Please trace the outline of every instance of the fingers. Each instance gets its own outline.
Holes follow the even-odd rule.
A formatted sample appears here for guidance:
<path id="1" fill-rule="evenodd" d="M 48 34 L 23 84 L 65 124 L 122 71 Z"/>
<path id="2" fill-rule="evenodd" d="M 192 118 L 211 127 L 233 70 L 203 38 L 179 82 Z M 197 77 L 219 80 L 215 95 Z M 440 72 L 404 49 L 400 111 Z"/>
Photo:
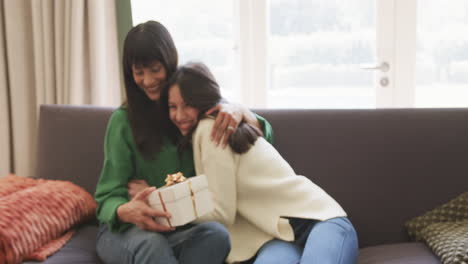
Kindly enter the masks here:
<path id="1" fill-rule="evenodd" d="M 134 198 L 136 194 L 135 190 L 131 189 L 128 189 L 128 193 L 131 200 L 132 199 Z"/>
<path id="2" fill-rule="evenodd" d="M 154 209 L 150 207 L 143 201 L 134 199 L 122 205 L 117 208 L 117 215 L 120 221 L 134 224 L 142 229 L 147 230 L 158 232 L 165 232 L 174 230 L 174 228 L 167 226 L 159 224 L 153 219 L 156 217 L 165 217 L 169 219 L 171 216 L 170 214 L 163 211 L 159 211 Z M 139 193 L 138 194 L 138 198 L 142 198 L 149 193 L 155 189 L 153 188 L 148 188 Z"/>
<path id="3" fill-rule="evenodd" d="M 132 200 L 134 198 L 137 193 L 144 189 L 151 186 L 144 180 L 133 180 L 129 182 L 128 181 L 127 186 L 129 195 Z"/>
<path id="4" fill-rule="evenodd" d="M 147 201 L 148 197 L 156 188 L 154 187 L 149 187 L 140 191 L 135 195 L 133 199 L 136 200 Z"/>
<path id="5" fill-rule="evenodd" d="M 172 216 L 167 212 L 162 211 L 151 209 L 153 208 L 147 208 L 144 213 L 144 217 L 142 221 L 137 224 L 142 228 L 142 229 L 159 232 L 165 232 L 174 230 L 175 228 L 172 227 L 159 224 L 153 219 L 156 217 L 164 217 L 169 219 Z"/>
<path id="6" fill-rule="evenodd" d="M 163 217 L 170 218 L 171 216 L 169 212 L 161 211 L 153 209 L 149 207 L 145 210 L 144 214 L 150 217 Z"/>
<path id="7" fill-rule="evenodd" d="M 218 113 L 211 134 L 211 140 L 215 142 L 216 146 L 220 144 L 222 139 L 223 147 L 226 147 L 229 138 L 232 133 L 234 133 L 237 128 L 243 117 L 243 109 L 233 104 L 225 104 L 221 103 L 206 112 L 206 114 L 210 114 L 218 110 Z"/>
<path id="8" fill-rule="evenodd" d="M 215 112 L 220 110 L 220 105 L 216 105 L 216 106 L 212 108 L 205 112 L 206 115 L 210 115 L 214 113 Z"/>
<path id="9" fill-rule="evenodd" d="M 234 119 L 232 119 L 229 125 L 226 130 L 223 138 L 222 147 L 225 148 L 227 146 L 228 142 L 228 141 L 231 136 L 237 129 L 237 124 L 236 124 Z"/>
<path id="10" fill-rule="evenodd" d="M 213 139 L 216 145 L 220 145 L 219 144 L 224 134 L 224 137 L 227 131 L 226 131 L 232 119 L 231 115 L 223 112 L 220 113 L 219 113 L 215 121 L 215 125 L 214 124 L 213 130 L 216 130 L 214 139 Z M 217 126 L 216 124 L 217 122 L 218 124 Z"/>
<path id="11" fill-rule="evenodd" d="M 141 228 L 146 230 L 158 232 L 165 232 L 174 230 L 175 229 L 168 226 L 161 225 L 157 223 L 152 219 L 155 217 L 165 217 L 169 219 L 171 217 L 170 213 L 153 209 L 146 204 L 148 197 L 156 188 L 154 187 L 149 187 L 144 189 L 136 194 L 134 200 L 137 201 L 142 201 L 145 203 L 138 202 L 141 212 L 139 219 L 134 223 Z"/>
<path id="12" fill-rule="evenodd" d="M 214 141 L 216 137 L 218 129 L 221 124 L 223 119 L 223 114 L 225 114 L 221 112 L 217 115 L 212 131 L 211 136 L 211 140 Z"/>

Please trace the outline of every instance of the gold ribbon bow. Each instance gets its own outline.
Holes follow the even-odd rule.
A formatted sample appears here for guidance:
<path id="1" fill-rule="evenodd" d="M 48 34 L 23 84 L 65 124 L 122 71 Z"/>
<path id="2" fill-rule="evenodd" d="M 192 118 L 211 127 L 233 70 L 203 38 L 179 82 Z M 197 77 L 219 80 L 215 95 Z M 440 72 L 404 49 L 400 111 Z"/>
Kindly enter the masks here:
<path id="1" fill-rule="evenodd" d="M 186 181 L 187 179 L 183 175 L 181 172 L 178 172 L 174 174 L 168 174 L 165 180 L 166 184 L 165 187 L 169 186 Z"/>

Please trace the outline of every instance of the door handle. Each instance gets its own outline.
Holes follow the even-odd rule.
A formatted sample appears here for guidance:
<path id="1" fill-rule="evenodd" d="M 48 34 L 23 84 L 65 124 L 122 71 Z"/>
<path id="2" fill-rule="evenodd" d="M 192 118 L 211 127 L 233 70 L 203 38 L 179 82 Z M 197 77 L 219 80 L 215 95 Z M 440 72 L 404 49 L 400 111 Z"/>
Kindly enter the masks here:
<path id="1" fill-rule="evenodd" d="M 390 69 L 390 67 L 388 63 L 387 62 L 383 62 L 379 65 L 371 64 L 365 64 L 360 66 L 361 69 L 368 70 L 379 70 L 383 72 L 388 72 Z"/>

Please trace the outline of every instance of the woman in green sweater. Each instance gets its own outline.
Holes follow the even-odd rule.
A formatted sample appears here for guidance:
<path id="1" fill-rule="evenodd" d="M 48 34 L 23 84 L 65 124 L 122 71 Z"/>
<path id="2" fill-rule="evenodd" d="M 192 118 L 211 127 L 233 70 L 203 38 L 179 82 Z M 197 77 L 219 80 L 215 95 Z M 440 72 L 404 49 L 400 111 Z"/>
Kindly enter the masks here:
<path id="1" fill-rule="evenodd" d="M 177 51 L 170 35 L 166 28 L 158 22 L 150 21 L 134 27 L 128 34 L 124 44 L 123 67 L 127 100 L 122 106 L 113 112 L 108 123 L 104 146 L 104 163 L 94 198 L 98 202 L 97 217 L 101 224 L 97 242 L 97 253 L 105 263 L 222 263 L 231 249 L 227 230 L 220 223 L 212 222 L 195 225 L 191 224 L 175 229 L 157 224 L 152 217 L 160 216 L 171 217 L 167 213 L 155 210 L 147 205 L 147 196 L 157 187 L 164 186 L 165 175 L 181 171 L 186 177 L 195 175 L 192 150 L 179 151 L 165 133 L 167 118 L 162 115 L 159 106 L 160 90 L 163 84 L 176 70 L 178 61 Z M 265 135 L 271 139 L 271 128 L 267 122 L 242 106 L 224 103 L 212 108 L 208 113 L 219 112 L 217 120 L 212 132 L 212 138 L 216 143 L 225 146 L 228 138 L 236 129 L 239 123 L 243 120 L 259 128 L 263 127 Z"/>

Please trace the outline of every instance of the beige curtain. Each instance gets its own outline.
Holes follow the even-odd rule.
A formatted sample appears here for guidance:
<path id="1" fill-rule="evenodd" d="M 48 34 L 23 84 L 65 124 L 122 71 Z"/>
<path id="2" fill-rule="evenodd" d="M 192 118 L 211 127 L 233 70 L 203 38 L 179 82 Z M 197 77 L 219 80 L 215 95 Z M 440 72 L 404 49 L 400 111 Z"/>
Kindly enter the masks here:
<path id="1" fill-rule="evenodd" d="M 0 117 L 2 122 L 0 128 L 0 141 L 1 145 L 0 160 L 1 176 L 10 171 L 22 176 L 34 176 L 38 113 L 40 104 L 89 104 L 105 106 L 117 106 L 121 101 L 117 33 L 114 0 L 2 0 L 1 17 L 2 33 L 0 43 L 0 97 Z"/>
<path id="2" fill-rule="evenodd" d="M 10 167 L 11 159 L 10 154 L 11 148 L 10 144 L 11 140 L 10 131 L 10 120 L 9 97 L 7 87 L 8 82 L 7 75 L 7 69 L 5 49 L 5 41 L 3 37 L 0 40 L 0 177 L 5 175 L 11 171 L 11 165 Z M 0 36 L 5 36 L 4 27 L 4 9 L 3 2 L 0 6 Z"/>

